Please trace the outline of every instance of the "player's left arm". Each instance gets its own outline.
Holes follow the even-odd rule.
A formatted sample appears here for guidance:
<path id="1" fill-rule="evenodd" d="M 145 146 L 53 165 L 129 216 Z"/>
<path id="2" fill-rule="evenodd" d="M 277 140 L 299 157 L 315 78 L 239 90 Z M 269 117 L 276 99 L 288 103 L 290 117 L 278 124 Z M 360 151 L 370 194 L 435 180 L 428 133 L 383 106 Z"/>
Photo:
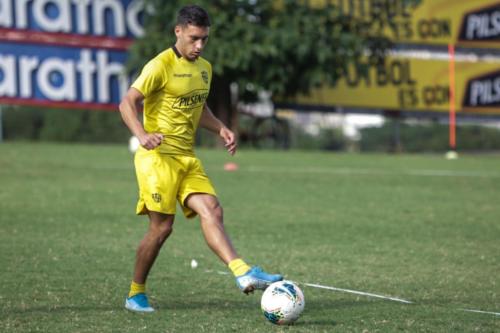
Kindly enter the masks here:
<path id="1" fill-rule="evenodd" d="M 237 141 L 234 133 L 229 129 L 215 116 L 207 105 L 208 104 L 204 104 L 204 105 L 200 120 L 200 126 L 209 130 L 217 134 L 224 140 L 225 146 L 230 154 L 233 155 L 236 153 L 237 145 Z"/>

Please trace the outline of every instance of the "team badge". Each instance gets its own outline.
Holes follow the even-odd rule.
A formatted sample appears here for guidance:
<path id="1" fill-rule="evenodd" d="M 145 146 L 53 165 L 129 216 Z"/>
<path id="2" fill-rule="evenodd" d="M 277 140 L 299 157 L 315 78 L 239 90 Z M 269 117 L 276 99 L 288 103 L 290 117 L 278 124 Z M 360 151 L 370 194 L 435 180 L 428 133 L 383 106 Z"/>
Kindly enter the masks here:
<path id="1" fill-rule="evenodd" d="M 161 200 L 161 195 L 159 193 L 156 193 L 152 194 L 152 199 L 157 203 L 159 203 Z"/>
<path id="2" fill-rule="evenodd" d="M 206 85 L 207 83 L 208 85 L 208 79 L 209 81 L 208 74 L 206 71 L 202 71 L 201 74 L 202 78 Z"/>

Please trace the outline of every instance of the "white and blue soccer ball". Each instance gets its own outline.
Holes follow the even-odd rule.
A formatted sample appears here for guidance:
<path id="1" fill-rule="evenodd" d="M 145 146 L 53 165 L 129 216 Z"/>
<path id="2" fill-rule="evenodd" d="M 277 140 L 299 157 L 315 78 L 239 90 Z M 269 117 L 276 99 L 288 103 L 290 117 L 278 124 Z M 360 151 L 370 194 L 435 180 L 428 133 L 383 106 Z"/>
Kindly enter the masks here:
<path id="1" fill-rule="evenodd" d="M 261 299 L 261 308 L 266 318 L 271 322 L 278 325 L 286 325 L 291 324 L 299 318 L 304 309 L 305 301 L 303 293 L 299 287 L 294 282 L 285 280 L 272 283 L 264 292 Z"/>

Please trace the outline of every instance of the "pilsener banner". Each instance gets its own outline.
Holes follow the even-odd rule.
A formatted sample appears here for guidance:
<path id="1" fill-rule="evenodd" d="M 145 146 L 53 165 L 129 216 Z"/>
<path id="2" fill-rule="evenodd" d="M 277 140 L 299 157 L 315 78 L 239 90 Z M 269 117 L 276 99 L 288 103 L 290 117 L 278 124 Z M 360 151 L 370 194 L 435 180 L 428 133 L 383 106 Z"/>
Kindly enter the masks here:
<path id="1" fill-rule="evenodd" d="M 144 8 L 142 0 L 89 0 L 81 1 L 59 0 L 0 0 L 0 104 L 43 105 L 61 107 L 115 110 L 130 83 L 130 76 L 126 74 L 125 67 L 128 47 L 132 44 L 134 38 L 143 35 L 143 21 Z"/>
<path id="2" fill-rule="evenodd" d="M 350 66 L 334 86 L 313 90 L 309 96 L 299 96 L 287 102 L 300 106 L 327 108 L 336 106 L 371 109 L 448 112 L 450 104 L 449 87 L 449 59 L 425 59 L 394 56 L 386 57 L 384 64 L 375 65 L 363 62 Z M 455 104 L 457 112 L 481 114 L 500 114 L 500 60 L 479 62 L 458 58 L 455 64 Z"/>
<path id="3" fill-rule="evenodd" d="M 378 19 L 383 22 L 383 26 L 377 27 L 383 30 L 385 36 L 396 42 L 424 44 L 452 44 L 469 47 L 484 47 L 493 48 L 500 47 L 500 0 L 426 0 L 414 1 L 392 0 L 315 0 L 316 5 L 328 3 L 336 5 L 341 13 L 357 17 L 367 21 Z M 369 24 L 370 29 L 377 28 Z"/>

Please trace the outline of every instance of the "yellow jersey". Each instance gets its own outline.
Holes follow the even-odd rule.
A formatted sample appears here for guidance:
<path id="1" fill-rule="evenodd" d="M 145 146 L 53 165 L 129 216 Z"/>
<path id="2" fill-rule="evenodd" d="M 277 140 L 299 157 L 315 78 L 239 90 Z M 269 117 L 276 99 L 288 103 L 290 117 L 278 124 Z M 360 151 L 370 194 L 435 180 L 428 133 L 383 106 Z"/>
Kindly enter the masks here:
<path id="1" fill-rule="evenodd" d="M 156 148 L 157 152 L 173 155 L 179 155 L 194 156 L 194 147 L 195 135 L 204 105 L 209 93 L 212 76 L 212 69 L 209 62 L 200 57 L 194 61 L 190 61 L 183 57 L 174 46 L 160 53 L 146 64 L 139 76 L 131 86 L 136 89 L 144 96 L 144 105 L 143 120 L 145 131 L 149 133 L 160 133 L 164 136 L 161 145 Z"/>

